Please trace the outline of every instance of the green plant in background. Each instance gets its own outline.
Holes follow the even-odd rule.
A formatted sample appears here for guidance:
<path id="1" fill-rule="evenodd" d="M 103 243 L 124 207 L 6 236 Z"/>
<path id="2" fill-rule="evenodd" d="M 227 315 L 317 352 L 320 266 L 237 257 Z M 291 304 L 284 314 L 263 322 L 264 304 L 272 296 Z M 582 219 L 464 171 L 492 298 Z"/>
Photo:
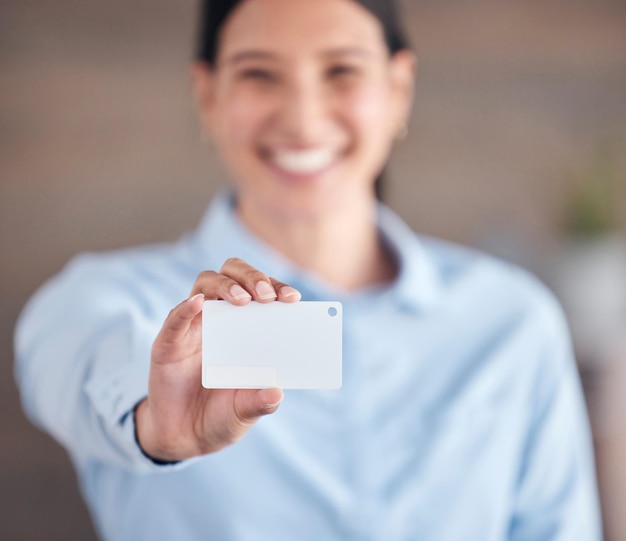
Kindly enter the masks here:
<path id="1" fill-rule="evenodd" d="M 619 226 L 620 197 L 623 180 L 621 174 L 613 147 L 609 145 L 601 147 L 596 157 L 587 171 L 578 177 L 575 184 L 567 216 L 566 229 L 569 235 L 583 238 L 603 236 L 616 231 Z"/>

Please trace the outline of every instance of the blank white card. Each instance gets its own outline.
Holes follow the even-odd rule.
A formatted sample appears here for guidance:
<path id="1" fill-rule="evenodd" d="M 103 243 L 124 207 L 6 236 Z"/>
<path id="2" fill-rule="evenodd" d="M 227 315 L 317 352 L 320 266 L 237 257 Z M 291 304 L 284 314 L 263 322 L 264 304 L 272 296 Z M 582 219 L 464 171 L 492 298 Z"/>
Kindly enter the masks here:
<path id="1" fill-rule="evenodd" d="M 203 308 L 202 323 L 202 385 L 207 388 L 263 388 L 278 387 L 286 389 L 339 389 L 342 384 L 342 304 L 337 302 L 306 302 L 289 303 L 273 302 L 266 304 L 254 302 L 238 307 L 224 301 L 206 301 Z"/>

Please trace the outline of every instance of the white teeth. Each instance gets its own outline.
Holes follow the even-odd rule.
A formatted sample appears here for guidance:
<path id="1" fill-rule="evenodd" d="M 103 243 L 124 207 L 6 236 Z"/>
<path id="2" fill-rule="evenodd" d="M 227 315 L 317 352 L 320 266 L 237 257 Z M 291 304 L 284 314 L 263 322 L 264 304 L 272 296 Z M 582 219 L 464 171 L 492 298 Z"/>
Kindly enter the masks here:
<path id="1" fill-rule="evenodd" d="M 298 174 L 308 174 L 323 170 L 332 164 L 335 158 L 335 152 L 326 148 L 300 151 L 278 151 L 274 153 L 273 158 L 275 163 L 281 168 L 288 172 Z"/>

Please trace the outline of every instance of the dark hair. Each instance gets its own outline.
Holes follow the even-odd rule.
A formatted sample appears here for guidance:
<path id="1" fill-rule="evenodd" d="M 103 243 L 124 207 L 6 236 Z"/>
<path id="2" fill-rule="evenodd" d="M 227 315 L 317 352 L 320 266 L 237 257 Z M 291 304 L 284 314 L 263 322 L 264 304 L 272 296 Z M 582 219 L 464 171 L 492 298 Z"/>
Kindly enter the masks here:
<path id="1" fill-rule="evenodd" d="M 202 0 L 201 5 L 200 23 L 196 58 L 204 61 L 213 66 L 217 57 L 220 31 L 231 13 L 243 0 Z M 401 27 L 395 0 L 353 0 L 367 9 L 379 20 L 383 28 L 386 43 L 391 54 L 411 47 Z"/>
<path id="2" fill-rule="evenodd" d="M 211 66 L 215 64 L 218 52 L 219 38 L 221 29 L 231 13 L 243 0 L 201 0 L 201 7 L 196 58 L 205 62 Z M 367 9 L 379 20 L 383 28 L 386 43 L 390 53 L 390 55 L 411 47 L 402 28 L 395 0 L 353 0 Z M 378 175 L 375 184 L 375 191 L 378 199 L 382 201 L 384 178 L 384 171 Z"/>

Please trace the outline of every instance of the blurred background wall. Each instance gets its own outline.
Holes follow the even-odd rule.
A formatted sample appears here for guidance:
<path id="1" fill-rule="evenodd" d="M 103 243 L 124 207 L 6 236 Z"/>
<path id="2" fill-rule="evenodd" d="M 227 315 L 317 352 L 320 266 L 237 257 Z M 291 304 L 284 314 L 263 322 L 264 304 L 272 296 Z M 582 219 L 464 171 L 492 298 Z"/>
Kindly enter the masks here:
<path id="1" fill-rule="evenodd" d="M 57 444 L 28 424 L 21 411 L 12 375 L 12 331 L 17 314 L 33 290 L 76 253 L 175 238 L 195 225 L 212 193 L 227 182 L 210 146 L 202 142 L 190 95 L 188 66 L 192 51 L 196 2 L 185 1 L 1 0 L 0 5 L 0 393 L 0 540 L 95 539 L 68 458 Z M 418 231 L 479 247 L 527 266 L 558 289 L 561 282 L 562 254 L 590 231 L 611 239 L 620 252 L 626 225 L 626 4 L 623 0 L 439 0 L 404 0 L 407 25 L 420 56 L 417 96 L 409 137 L 396 148 L 390 168 L 386 200 Z M 580 357 L 592 411 L 608 540 L 626 539 L 620 508 L 626 501 L 626 407 L 624 400 L 626 354 L 617 345 L 594 358 L 593 348 Z M 620 255 L 607 264 L 616 282 L 605 298 L 618 299 Z M 626 310 L 618 301 L 612 309 L 625 316 Z"/>

